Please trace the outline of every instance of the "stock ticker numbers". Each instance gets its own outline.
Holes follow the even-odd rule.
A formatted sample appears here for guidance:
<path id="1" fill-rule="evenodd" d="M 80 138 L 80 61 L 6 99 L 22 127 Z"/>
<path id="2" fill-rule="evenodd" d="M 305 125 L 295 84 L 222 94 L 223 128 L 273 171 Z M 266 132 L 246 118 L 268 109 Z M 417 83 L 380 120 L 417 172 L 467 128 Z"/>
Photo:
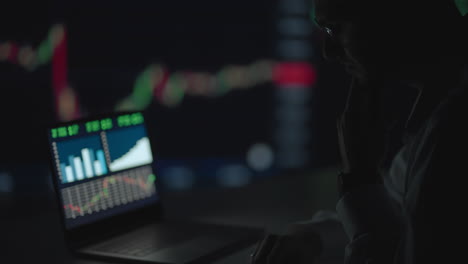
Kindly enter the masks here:
<path id="1" fill-rule="evenodd" d="M 118 127 L 125 127 L 139 125 L 144 122 L 144 116 L 140 113 L 134 113 L 128 114 L 118 116 L 116 120 L 112 120 L 111 118 L 108 118 L 100 120 L 96 120 L 90 121 L 85 123 L 86 132 L 90 133 L 104 131 L 109 130 L 114 128 L 114 122 L 116 121 Z"/>
<path id="2" fill-rule="evenodd" d="M 108 118 L 106 118 L 106 119 L 90 121 L 90 122 L 85 123 L 86 130 L 88 133 L 97 132 L 105 130 L 108 130 L 113 128 L 113 123 L 112 119 Z"/>
<path id="3" fill-rule="evenodd" d="M 51 132 L 51 137 L 55 139 L 57 138 L 61 138 L 78 135 L 80 131 L 80 126 L 76 124 L 68 126 L 66 126 L 52 129 Z"/>
<path id="4" fill-rule="evenodd" d="M 142 124 L 144 121 L 144 116 L 140 113 L 132 113 L 118 116 L 116 120 L 109 118 L 98 120 L 94 120 L 86 122 L 83 127 L 77 124 L 55 128 L 51 129 L 51 137 L 54 139 L 70 137 L 76 136 L 83 133 L 92 133 L 109 130 L 114 128 L 114 126 L 123 127 L 133 126 Z"/>
<path id="5" fill-rule="evenodd" d="M 142 124 L 144 122 L 144 118 L 142 114 L 140 113 L 134 113 L 132 114 L 122 115 L 117 118 L 117 122 L 119 127 L 124 127 L 138 125 Z"/>

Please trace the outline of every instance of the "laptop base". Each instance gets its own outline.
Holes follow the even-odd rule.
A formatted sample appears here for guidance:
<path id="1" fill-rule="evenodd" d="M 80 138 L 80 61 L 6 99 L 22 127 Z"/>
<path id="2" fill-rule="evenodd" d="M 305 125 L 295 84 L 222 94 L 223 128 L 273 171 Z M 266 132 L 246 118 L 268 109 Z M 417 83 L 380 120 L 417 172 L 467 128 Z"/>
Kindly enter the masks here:
<path id="1" fill-rule="evenodd" d="M 219 226 L 210 224 L 192 223 L 182 223 L 165 223 L 151 224 L 122 235 L 78 249 L 76 253 L 92 258 L 107 259 L 127 263 L 163 263 L 168 264 L 191 263 L 207 263 L 230 253 L 248 246 L 256 242 L 260 237 L 262 233 L 258 230 L 254 230 L 249 228 Z"/>

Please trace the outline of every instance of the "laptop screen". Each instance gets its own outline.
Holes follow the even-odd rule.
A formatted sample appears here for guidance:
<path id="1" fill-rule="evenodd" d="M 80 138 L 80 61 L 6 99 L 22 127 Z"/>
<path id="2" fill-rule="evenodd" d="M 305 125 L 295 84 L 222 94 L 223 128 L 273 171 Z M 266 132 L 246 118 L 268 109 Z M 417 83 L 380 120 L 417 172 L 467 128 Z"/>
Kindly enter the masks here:
<path id="1" fill-rule="evenodd" d="M 53 157 L 53 161 L 60 204 L 63 208 L 66 229 L 70 229 L 130 211 L 141 208 L 151 203 L 155 203 L 159 200 L 155 183 L 156 177 L 153 166 L 153 158 L 151 146 L 144 121 L 144 115 L 140 112 L 135 112 L 100 119 L 74 122 L 49 129 L 49 142 Z"/>

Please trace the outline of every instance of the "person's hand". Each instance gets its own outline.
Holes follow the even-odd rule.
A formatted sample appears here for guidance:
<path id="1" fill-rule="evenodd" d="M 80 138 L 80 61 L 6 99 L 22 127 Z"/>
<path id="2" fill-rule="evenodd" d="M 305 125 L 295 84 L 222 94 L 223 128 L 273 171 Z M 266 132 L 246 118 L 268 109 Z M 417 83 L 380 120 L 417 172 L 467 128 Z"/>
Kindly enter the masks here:
<path id="1" fill-rule="evenodd" d="M 306 225 L 300 224 L 294 224 L 289 227 L 287 232 L 283 235 L 269 234 L 264 237 L 258 244 L 256 249 L 252 255 L 251 262 L 253 264 L 287 264 L 291 263 L 298 264 L 311 264 L 316 263 L 320 255 L 322 246 L 319 234 L 308 229 Z"/>
<path id="2" fill-rule="evenodd" d="M 340 154 L 342 161 L 342 173 L 352 175 L 353 179 L 347 179 L 358 184 L 375 183 L 380 181 L 378 173 L 378 166 L 383 154 L 385 145 L 384 141 L 383 122 L 381 114 L 381 90 L 382 88 L 378 82 L 373 82 L 359 83 L 354 80 L 349 92 L 345 109 L 337 122 L 337 128 Z"/>

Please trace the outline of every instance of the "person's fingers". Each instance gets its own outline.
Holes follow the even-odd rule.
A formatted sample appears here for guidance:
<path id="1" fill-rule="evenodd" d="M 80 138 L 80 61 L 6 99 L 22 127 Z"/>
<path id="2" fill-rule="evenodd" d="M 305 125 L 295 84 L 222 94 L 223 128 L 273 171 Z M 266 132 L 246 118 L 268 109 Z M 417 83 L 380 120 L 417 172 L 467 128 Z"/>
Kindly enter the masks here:
<path id="1" fill-rule="evenodd" d="M 256 248 L 251 257 L 251 262 L 254 264 L 266 264 L 267 262 L 267 258 L 275 244 L 279 236 L 278 235 L 268 234 L 258 243 Z"/>
<path id="2" fill-rule="evenodd" d="M 291 263 L 300 264 L 309 264 L 314 263 L 314 260 L 318 257 L 319 247 L 315 241 L 315 239 L 311 240 L 306 237 L 303 237 L 286 235 L 280 237 L 276 242 L 269 255 L 267 258 L 267 264 L 287 264 Z"/>
<path id="3" fill-rule="evenodd" d="M 301 224 L 289 226 L 287 234 L 281 235 L 268 234 L 259 242 L 251 257 L 251 264 L 278 264 L 293 263 L 297 264 L 304 263 L 314 263 L 314 260 L 321 254 L 321 240 L 320 235 L 305 225 Z"/>
<path id="4" fill-rule="evenodd" d="M 280 236 L 276 241 L 267 258 L 267 264 L 279 264 L 290 263 L 294 263 L 294 259 L 291 259 L 291 254 L 289 245 L 290 241 L 289 240 L 289 236 Z"/>

